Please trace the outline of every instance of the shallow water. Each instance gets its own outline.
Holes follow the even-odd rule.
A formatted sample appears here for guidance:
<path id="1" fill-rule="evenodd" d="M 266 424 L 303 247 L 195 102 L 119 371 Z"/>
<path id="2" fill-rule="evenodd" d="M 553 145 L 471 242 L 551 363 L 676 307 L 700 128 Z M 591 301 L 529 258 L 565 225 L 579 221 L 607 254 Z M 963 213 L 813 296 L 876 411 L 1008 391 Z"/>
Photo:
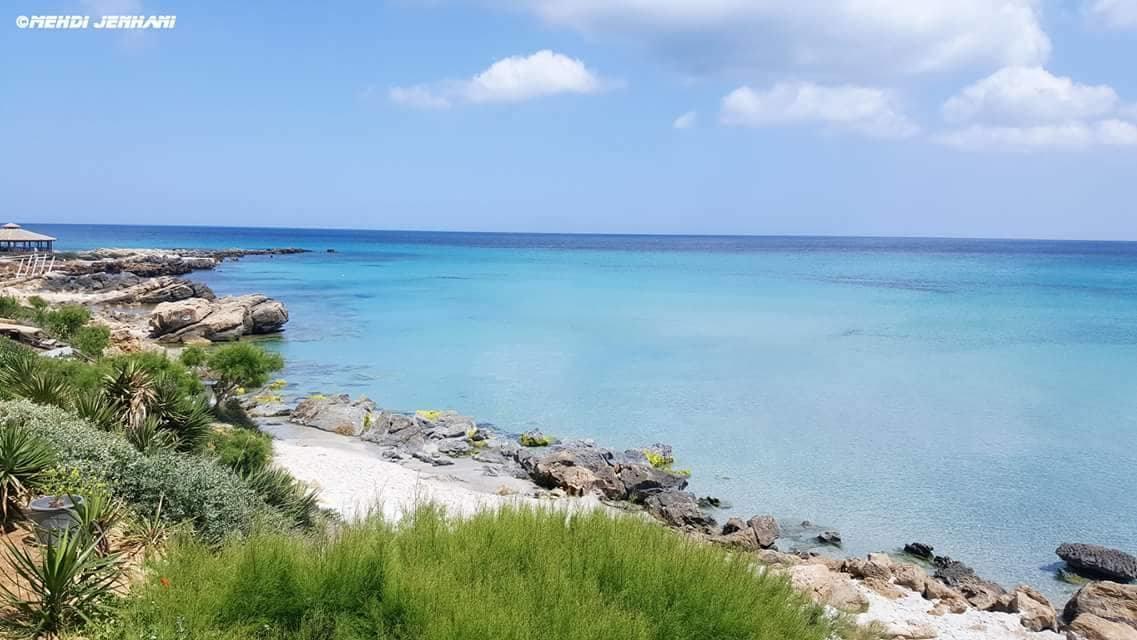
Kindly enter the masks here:
<path id="1" fill-rule="evenodd" d="M 470 234 L 28 225 L 61 238 L 60 248 L 101 246 L 308 247 L 316 254 L 248 259 L 196 276 L 222 293 L 262 291 L 286 301 L 292 316 L 284 337 L 270 343 L 289 360 L 285 375 L 295 390 L 364 393 L 391 409 L 453 408 L 514 431 L 537 427 L 559 436 L 590 437 L 615 448 L 664 441 L 675 445 L 679 466 L 694 470 L 693 490 L 729 499 L 738 514 L 771 513 L 792 522 L 806 519 L 841 529 L 849 553 L 894 549 L 907 541 L 927 541 L 1001 583 L 1031 582 L 1056 595 L 1062 590 L 1049 571 L 1060 541 L 1088 541 L 1137 551 L 1137 243 L 817 238 L 707 238 Z"/>

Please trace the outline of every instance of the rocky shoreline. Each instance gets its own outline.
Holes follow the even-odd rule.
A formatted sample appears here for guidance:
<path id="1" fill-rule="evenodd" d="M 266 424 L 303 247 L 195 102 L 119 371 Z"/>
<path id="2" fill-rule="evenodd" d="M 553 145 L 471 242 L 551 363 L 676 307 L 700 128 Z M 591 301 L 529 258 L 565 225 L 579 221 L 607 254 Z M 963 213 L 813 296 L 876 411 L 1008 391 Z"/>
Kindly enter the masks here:
<path id="1" fill-rule="evenodd" d="M 716 521 L 717 499 L 688 492 L 688 474 L 671 468 L 674 458 L 670 447 L 660 442 L 624 452 L 606 449 L 589 440 L 558 441 L 537 431 L 513 435 L 452 411 L 403 412 L 380 408 L 368 399 L 315 395 L 286 401 L 267 389 L 245 397 L 250 416 L 267 432 L 292 424 L 365 444 L 378 460 L 466 485 L 487 496 L 521 495 L 535 500 L 589 498 L 618 509 L 642 512 L 697 540 L 752 554 L 763 569 L 785 574 L 798 589 L 834 609 L 854 614 L 888 638 L 1058 638 L 1060 629 L 1067 637 L 1088 640 L 1137 640 L 1137 586 L 1117 583 L 1137 577 L 1137 560 L 1121 552 L 1088 545 L 1063 545 L 1057 552 L 1071 570 L 1101 580 L 1082 587 L 1060 614 L 1043 595 L 1025 584 L 1009 590 L 980 577 L 962 562 L 935 556 L 929 545 L 914 542 L 905 547 L 907 562 L 883 554 L 837 559 L 809 551 L 809 546 L 841 544 L 840 533 L 804 523 L 789 535 L 771 514 Z M 113 347 L 123 352 L 227 340 L 282 331 L 289 318 L 284 304 L 258 294 L 219 298 L 206 286 L 178 277 L 248 255 L 287 255 L 305 252 L 299 249 L 229 250 L 154 250 L 102 249 L 66 257 L 54 272 L 41 278 L 4 282 L 6 293 L 88 306 L 112 331 Z M 446 472 L 460 467 L 468 473 L 462 477 Z"/>

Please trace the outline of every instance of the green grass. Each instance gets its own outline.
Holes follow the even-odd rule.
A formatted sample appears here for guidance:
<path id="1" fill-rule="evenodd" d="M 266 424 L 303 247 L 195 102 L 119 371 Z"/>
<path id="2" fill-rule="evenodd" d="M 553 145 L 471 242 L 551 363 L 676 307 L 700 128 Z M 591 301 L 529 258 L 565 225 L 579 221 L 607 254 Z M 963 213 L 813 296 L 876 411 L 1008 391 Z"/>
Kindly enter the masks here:
<path id="1" fill-rule="evenodd" d="M 688 540 L 651 522 L 599 513 L 567 516 L 558 512 L 510 509 L 451 522 L 431 508 L 421 508 L 397 529 L 376 520 L 334 528 L 334 533 L 306 536 L 262 533 L 216 550 L 187 538 L 179 539 L 149 571 L 147 582 L 136 589 L 111 626 L 94 636 L 105 639 L 150 638 L 345 640 L 368 638 L 437 639 L 481 638 L 512 639 L 726 640 L 731 639 L 814 640 L 841 637 L 847 629 L 792 590 L 784 579 L 755 572 L 748 558 Z"/>

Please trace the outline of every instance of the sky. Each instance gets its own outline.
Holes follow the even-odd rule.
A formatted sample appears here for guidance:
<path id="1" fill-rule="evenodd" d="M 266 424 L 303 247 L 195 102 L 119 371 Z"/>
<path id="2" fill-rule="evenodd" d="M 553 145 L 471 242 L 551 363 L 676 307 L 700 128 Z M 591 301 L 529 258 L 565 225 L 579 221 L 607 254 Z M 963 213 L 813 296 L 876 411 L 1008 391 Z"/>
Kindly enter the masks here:
<path id="1" fill-rule="evenodd" d="M 21 222 L 167 224 L 548 232 L 855 235 L 1137 239 L 1137 0 L 413 0 L 316 3 L 126 0 L 3 0 L 0 4 L 0 217 Z M 176 15 L 175 29 L 142 31 L 20 29 L 19 16 Z"/>

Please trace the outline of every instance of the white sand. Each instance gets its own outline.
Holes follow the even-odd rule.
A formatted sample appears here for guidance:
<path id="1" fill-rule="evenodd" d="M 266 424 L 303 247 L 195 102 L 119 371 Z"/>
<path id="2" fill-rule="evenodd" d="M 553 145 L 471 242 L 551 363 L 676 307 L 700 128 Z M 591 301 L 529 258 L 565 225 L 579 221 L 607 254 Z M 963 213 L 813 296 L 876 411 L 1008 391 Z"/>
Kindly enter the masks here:
<path id="1" fill-rule="evenodd" d="M 856 618 L 859 624 L 877 622 L 884 625 L 887 637 L 912 638 L 939 638 L 945 640 L 1061 640 L 1066 636 L 1053 632 L 1031 632 L 1022 627 L 1018 616 L 1004 613 L 986 612 L 970 609 L 962 614 L 947 614 L 940 616 L 934 616 L 927 613 L 934 605 L 912 591 L 902 598 L 892 601 L 857 582 L 857 588 L 865 594 L 870 603 L 869 610 Z"/>
<path id="2" fill-rule="evenodd" d="M 528 481 L 505 476 L 491 477 L 483 474 L 484 465 L 469 459 L 457 460 L 454 466 L 435 467 L 416 461 L 396 463 L 382 459 L 380 447 L 364 441 L 305 427 L 283 424 L 262 424 L 260 428 L 274 437 L 274 461 L 297 478 L 319 490 L 321 506 L 334 510 L 349 519 L 380 511 L 386 519 L 397 520 L 417 503 L 430 502 L 443 507 L 453 515 L 468 516 L 479 510 L 511 504 L 554 506 L 561 508 L 589 508 L 601 505 L 595 498 L 577 499 L 547 499 L 528 496 L 535 487 Z"/>

